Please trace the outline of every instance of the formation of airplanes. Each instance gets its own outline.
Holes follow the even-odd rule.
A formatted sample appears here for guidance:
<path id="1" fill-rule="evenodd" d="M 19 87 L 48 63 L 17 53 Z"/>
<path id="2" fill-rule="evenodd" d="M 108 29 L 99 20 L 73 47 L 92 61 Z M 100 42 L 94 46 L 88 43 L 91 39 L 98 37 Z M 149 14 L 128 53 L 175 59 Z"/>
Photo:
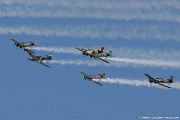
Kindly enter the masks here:
<path id="1" fill-rule="evenodd" d="M 46 57 L 41 56 L 37 56 L 33 55 L 36 53 L 28 48 L 28 47 L 37 46 L 37 40 L 34 40 L 34 42 L 29 41 L 31 42 L 28 43 L 23 42 L 21 43 L 17 42 L 15 39 L 11 38 L 10 37 L 10 41 L 11 39 L 18 48 L 24 49 L 24 51 L 25 51 L 32 57 L 28 59 L 30 60 L 38 63 L 40 63 L 42 65 L 47 66 L 45 67 L 52 68 L 43 62 L 47 60 L 51 60 L 52 58 L 52 54 L 48 55 L 44 56 Z"/>
<path id="2" fill-rule="evenodd" d="M 49 55 L 43 56 L 34 56 L 35 52 L 29 49 L 29 47 L 36 46 L 37 46 L 37 40 L 34 40 L 34 42 L 29 41 L 31 42 L 28 43 L 23 42 L 21 43 L 16 41 L 15 39 L 11 38 L 10 38 L 18 48 L 24 49 L 30 56 L 31 57 L 27 60 L 30 60 L 34 62 L 41 63 L 39 64 L 46 66 L 44 67 L 52 68 L 46 64 L 45 63 L 44 61 L 52 60 L 52 54 L 50 53 Z M 105 58 L 110 57 L 112 56 L 112 52 L 111 50 L 108 52 L 104 52 L 104 47 L 100 47 L 102 48 L 99 50 L 93 50 L 87 49 L 81 48 L 83 49 L 77 48 L 76 49 L 80 51 L 81 51 L 83 55 L 90 56 L 90 58 L 98 59 L 104 62 L 108 63 L 110 62 L 104 59 Z M 172 88 L 169 86 L 164 84 L 168 84 L 173 83 L 173 76 L 170 76 L 170 78 L 166 80 L 165 80 L 161 78 L 154 78 L 147 74 L 144 75 L 148 77 L 150 83 L 158 84 L 159 85 L 168 88 Z M 101 86 L 104 86 L 98 82 L 97 81 L 101 79 L 106 79 L 106 73 L 104 73 L 96 75 L 88 75 L 85 73 L 81 71 L 79 72 L 84 76 L 84 80 L 85 80 L 96 83 L 97 84 Z"/>

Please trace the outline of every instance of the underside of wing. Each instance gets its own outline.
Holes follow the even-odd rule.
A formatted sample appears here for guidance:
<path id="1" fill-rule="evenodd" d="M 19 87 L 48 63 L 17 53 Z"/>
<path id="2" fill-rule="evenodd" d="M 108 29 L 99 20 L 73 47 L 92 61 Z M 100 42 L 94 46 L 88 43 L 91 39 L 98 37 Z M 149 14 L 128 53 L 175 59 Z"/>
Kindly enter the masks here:
<path id="1" fill-rule="evenodd" d="M 79 72 L 85 76 L 87 77 L 85 78 L 91 79 L 92 79 L 92 78 L 88 76 L 88 75 L 81 71 Z"/>
<path id="2" fill-rule="evenodd" d="M 15 40 L 16 39 L 10 38 L 10 40 L 11 40 L 17 44 L 21 44 Z"/>
<path id="3" fill-rule="evenodd" d="M 80 73 L 87 76 L 87 74 L 83 73 L 85 72 L 80 71 Z"/>
<path id="4" fill-rule="evenodd" d="M 35 58 L 35 57 L 32 52 L 32 51 L 28 49 L 24 50 L 33 58 Z"/>
<path id="5" fill-rule="evenodd" d="M 100 59 L 100 60 L 110 64 L 109 62 L 99 57 L 97 58 Z"/>
<path id="6" fill-rule="evenodd" d="M 49 68 L 52 68 L 46 64 L 45 63 L 41 61 L 42 62 L 37 62 Z"/>
<path id="7" fill-rule="evenodd" d="M 35 54 L 35 52 L 27 48 L 24 48 L 24 51 L 27 51 L 31 53 Z"/>
<path id="8" fill-rule="evenodd" d="M 145 74 L 149 79 L 150 81 L 155 82 L 156 80 L 154 78 L 147 74 Z"/>
<path id="9" fill-rule="evenodd" d="M 172 87 L 159 83 L 157 84 L 160 85 L 164 87 L 170 88 Z"/>
<path id="10" fill-rule="evenodd" d="M 92 56 L 96 59 L 98 59 L 102 61 L 110 64 L 109 62 L 105 60 L 100 57 L 94 56 L 94 55 Z"/>
<path id="11" fill-rule="evenodd" d="M 101 86 L 104 86 L 98 82 L 94 82 L 97 84 Z"/>
<path id="12" fill-rule="evenodd" d="M 83 55 L 87 55 L 92 56 L 92 55 L 88 53 L 86 49 L 75 48 L 80 51 L 81 51 Z"/>
<path id="13" fill-rule="evenodd" d="M 75 48 L 78 50 L 82 52 L 83 52 L 83 50 L 79 48 Z"/>

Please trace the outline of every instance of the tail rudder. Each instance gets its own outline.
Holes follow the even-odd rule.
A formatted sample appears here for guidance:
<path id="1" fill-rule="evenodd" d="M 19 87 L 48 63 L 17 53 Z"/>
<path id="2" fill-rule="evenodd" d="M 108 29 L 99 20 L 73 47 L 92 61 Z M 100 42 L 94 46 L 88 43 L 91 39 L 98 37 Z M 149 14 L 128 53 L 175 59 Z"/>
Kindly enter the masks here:
<path id="1" fill-rule="evenodd" d="M 111 49 L 108 53 L 108 54 L 111 58 L 112 55 L 112 53 Z"/>
<path id="2" fill-rule="evenodd" d="M 173 76 L 170 76 L 170 77 L 169 81 L 172 82 L 173 82 Z"/>
<path id="3" fill-rule="evenodd" d="M 47 57 L 47 59 L 52 59 L 52 53 L 48 54 L 50 55 L 46 55 Z"/>
<path id="4" fill-rule="evenodd" d="M 106 72 L 102 73 L 102 78 L 106 78 L 106 73 L 104 73 Z"/>
<path id="5" fill-rule="evenodd" d="M 52 53 L 49 54 L 50 59 L 52 59 Z"/>
<path id="6" fill-rule="evenodd" d="M 34 42 L 34 45 L 37 45 L 37 40 L 34 40 L 33 44 Z"/>

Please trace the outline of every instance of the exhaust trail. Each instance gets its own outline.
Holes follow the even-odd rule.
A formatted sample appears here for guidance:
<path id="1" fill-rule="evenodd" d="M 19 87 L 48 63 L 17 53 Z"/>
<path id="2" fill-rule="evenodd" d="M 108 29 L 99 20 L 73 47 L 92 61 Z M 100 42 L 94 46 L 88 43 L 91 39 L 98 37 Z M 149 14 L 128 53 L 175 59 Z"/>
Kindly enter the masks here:
<path id="1" fill-rule="evenodd" d="M 74 48 L 76 47 L 29 47 L 29 49 L 39 51 L 53 52 L 58 53 L 72 54 L 77 54 L 77 55 L 82 53 L 78 51 Z"/>
<path id="2" fill-rule="evenodd" d="M 179 10 L 179 1 L 175 1 L 171 2 L 167 1 L 159 1 L 154 2 L 148 1 L 134 1 L 136 2 L 128 1 L 116 1 L 118 0 L 112 1 L 84 1 L 82 0 L 78 2 L 72 1 L 72 0 L 67 2 L 63 1 L 59 2 L 60 1 L 46 1 L 26 2 L 21 0 L 16 2 L 3 0 L 0 5 L 1 9 L 0 10 L 0 17 L 22 17 L 22 18 L 26 17 L 41 18 L 39 17 L 52 18 L 85 18 L 102 19 L 123 20 L 142 20 L 146 21 L 150 20 L 161 21 L 180 22 L 180 18 L 179 14 L 173 11 L 175 9 Z"/>
<path id="3" fill-rule="evenodd" d="M 171 68 L 172 69 L 179 69 L 180 67 L 180 63 L 171 61 L 165 61 L 155 60 L 157 61 L 151 60 L 134 59 L 123 58 L 119 58 L 117 59 L 122 59 L 114 62 L 110 62 L 110 64 L 105 63 L 99 60 L 92 59 L 90 60 L 55 60 L 49 61 L 47 62 L 52 64 L 69 65 L 76 65 L 80 66 L 81 65 L 85 65 L 95 67 L 95 66 L 108 67 L 117 67 L 117 68 L 130 66 L 131 67 L 136 67 L 134 68 L 141 67 L 148 67 L 152 68 L 157 67 L 165 69 Z M 113 58 L 108 58 L 111 59 Z"/>
<path id="4" fill-rule="evenodd" d="M 141 59 L 137 59 L 123 58 L 119 58 L 114 57 L 110 58 L 105 58 L 108 60 L 113 61 L 117 63 L 122 63 L 134 66 L 141 66 L 156 67 L 171 68 L 180 68 L 180 62 L 178 61 L 171 61 L 157 60 L 153 60 Z"/>
<path id="5" fill-rule="evenodd" d="M 85 0 L 80 0 L 77 2 L 73 0 L 60 0 L 62 1 L 54 0 L 50 0 L 52 1 L 46 0 L 38 0 L 31 2 L 32 1 L 15 0 L 17 1 L 9 0 L 1 0 L 1 4 L 12 5 L 17 4 L 21 4 L 27 6 L 34 6 L 34 5 L 38 6 L 45 5 L 49 7 L 57 7 L 55 6 L 62 7 L 69 7 L 87 8 L 91 8 L 112 9 L 145 9 L 147 10 L 152 8 L 157 9 L 163 9 L 163 8 L 168 6 L 169 9 L 172 8 L 170 9 L 174 8 L 179 9 L 179 6 L 180 4 L 178 0 L 174 0 L 173 2 L 167 1 L 169 0 L 157 1 L 146 1 L 138 0 L 134 1 L 130 0 L 123 1 L 113 0 L 109 1 L 107 0 L 101 1 L 103 0 L 89 0 L 83 1 Z"/>
<path id="6" fill-rule="evenodd" d="M 155 84 L 151 84 L 147 81 L 149 80 L 134 80 L 126 79 L 114 78 L 116 79 L 112 78 L 108 78 L 106 79 L 102 79 L 96 80 L 94 81 L 105 83 L 113 84 L 126 85 L 138 87 L 147 87 L 151 88 L 149 87 L 154 87 L 164 89 L 168 89 L 166 88 Z M 174 82 L 176 83 L 172 83 L 168 86 L 170 86 L 174 89 L 175 89 L 179 90 L 180 88 L 180 83 L 178 82 Z"/>
<path id="7" fill-rule="evenodd" d="M 63 24 L 59 23 L 58 25 L 54 26 L 55 25 L 49 26 L 44 25 L 42 26 L 38 25 L 28 26 L 27 25 L 21 26 L 0 26 L 0 35 L 7 35 L 11 34 L 16 35 L 31 35 L 36 36 L 57 37 L 66 37 L 77 38 L 81 38 L 85 39 L 86 38 L 97 39 L 102 40 L 102 38 L 113 40 L 121 40 L 119 39 L 129 40 L 140 41 L 138 40 L 147 41 L 153 41 L 151 40 L 160 41 L 165 41 L 169 40 L 176 41 L 180 41 L 180 33 L 179 35 L 180 28 L 180 24 L 171 24 L 173 25 L 165 24 L 161 24 L 157 25 L 155 24 L 151 24 L 123 23 L 122 22 L 118 24 L 116 23 L 112 24 L 104 23 L 82 24 L 75 24 L 71 23 L 67 24 Z"/>
<path id="8" fill-rule="evenodd" d="M 45 61 L 48 63 L 53 64 L 68 65 L 76 65 L 81 66 L 81 65 L 96 66 L 104 65 L 106 64 L 97 61 L 83 60 L 52 60 L 50 61 Z"/>

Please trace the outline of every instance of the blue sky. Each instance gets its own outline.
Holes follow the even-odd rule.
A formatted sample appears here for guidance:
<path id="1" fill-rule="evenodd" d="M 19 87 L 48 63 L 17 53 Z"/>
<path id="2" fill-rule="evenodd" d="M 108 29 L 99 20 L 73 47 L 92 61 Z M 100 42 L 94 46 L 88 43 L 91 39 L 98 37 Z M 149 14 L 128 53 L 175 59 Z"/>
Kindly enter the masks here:
<path id="1" fill-rule="evenodd" d="M 68 120 L 97 120 L 101 119 L 108 120 L 110 119 L 115 120 L 123 119 L 128 120 L 138 120 L 144 117 L 180 117 L 179 92 L 179 80 L 180 76 L 179 72 L 180 66 L 179 44 L 180 40 L 179 29 L 180 31 L 179 8 L 180 2 L 176 0 L 172 1 L 165 0 L 151 1 L 146 1 L 138 0 L 134 1 L 128 0 L 85 0 L 74 1 L 56 0 L 51 1 L 43 0 L 39 0 L 32 2 L 17 0 L 2 0 L 0 4 L 1 8 L 0 13 L 0 34 L 1 54 L 0 93 L 1 97 L 0 102 L 0 119 L 5 120 L 57 120 L 61 119 Z M 155 77 L 169 78 L 173 74 L 177 87 L 170 89 L 165 89 L 158 87 L 139 86 L 129 85 L 103 83 L 103 87 L 87 81 L 83 81 L 83 77 L 79 72 L 81 70 L 88 74 L 97 74 L 106 72 L 108 78 L 113 79 L 122 79 L 134 81 L 136 80 L 141 81 L 148 80 L 144 74 L 145 72 Z M 52 68 L 47 68 L 34 62 L 28 61 L 29 55 L 21 49 L 17 49 L 8 38 L 13 38 L 20 42 L 26 42 L 38 40 L 38 48 L 34 48 L 37 55 L 42 55 L 53 54 L 53 61 L 58 61 L 58 63 L 48 63 Z M 85 56 L 83 57 L 74 47 L 99 49 L 102 46 L 106 47 L 104 51 L 113 50 L 113 58 L 117 61 L 109 60 L 112 64 L 108 65 L 101 61 L 95 60 Z M 42 50 L 43 46 L 47 50 Z M 49 47 L 53 50 L 48 51 Z"/>

